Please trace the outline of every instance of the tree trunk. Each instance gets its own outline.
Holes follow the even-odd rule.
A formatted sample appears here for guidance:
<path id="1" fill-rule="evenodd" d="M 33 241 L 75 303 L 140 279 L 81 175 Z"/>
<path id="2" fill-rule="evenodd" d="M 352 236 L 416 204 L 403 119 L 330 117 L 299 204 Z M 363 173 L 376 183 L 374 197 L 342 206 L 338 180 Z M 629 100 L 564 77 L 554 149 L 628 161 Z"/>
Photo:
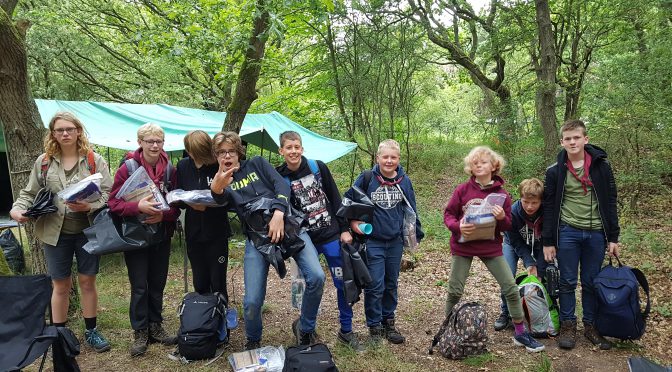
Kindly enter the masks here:
<path id="1" fill-rule="evenodd" d="M 259 78 L 261 66 L 265 51 L 265 45 L 268 38 L 268 31 L 270 24 L 270 15 L 264 0 L 257 0 L 256 8 L 258 12 L 258 16 L 253 21 L 254 26 L 252 32 L 238 78 L 235 93 L 229 106 L 228 106 L 226 118 L 223 127 L 223 131 L 231 131 L 239 133 L 244 119 L 251 105 L 258 97 L 256 90 L 256 84 Z"/>
<path id="2" fill-rule="evenodd" d="M 35 103 L 30 93 L 27 69 L 27 57 L 24 39 L 25 33 L 29 26 L 27 21 L 19 20 L 15 27 L 10 17 L 16 2 L 12 6 L 11 1 L 0 1 L 1 8 L 0 14 L 0 72 L 0 124 L 2 124 L 4 137 L 6 142 L 9 173 L 14 197 L 18 196 L 19 190 L 26 185 L 36 158 L 41 154 L 43 149 L 42 142 L 44 135 L 44 128 Z M 32 223 L 28 223 L 25 227 L 31 249 L 33 273 L 46 273 L 46 265 L 40 244 L 34 236 Z"/>
<path id="3" fill-rule="evenodd" d="M 550 9 L 548 0 L 535 0 L 536 18 L 538 33 L 540 56 L 538 64 L 535 68 L 537 76 L 536 105 L 536 110 L 541 124 L 544 141 L 544 158 L 546 164 L 554 158 L 558 143 L 555 94 L 556 92 L 556 75 L 557 63 L 555 49 L 555 40 L 550 15 Z"/>

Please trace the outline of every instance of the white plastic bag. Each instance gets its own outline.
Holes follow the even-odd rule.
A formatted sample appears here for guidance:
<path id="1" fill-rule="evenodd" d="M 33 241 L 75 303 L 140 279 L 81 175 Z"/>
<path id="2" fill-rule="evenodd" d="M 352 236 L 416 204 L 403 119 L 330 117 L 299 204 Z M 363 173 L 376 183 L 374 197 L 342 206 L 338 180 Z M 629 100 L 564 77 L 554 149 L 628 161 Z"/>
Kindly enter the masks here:
<path id="1" fill-rule="evenodd" d="M 281 372 L 284 366 L 285 352 L 283 347 L 266 346 L 256 349 L 229 354 L 228 360 L 233 369 L 234 372 L 257 372 L 261 371 L 268 372 Z"/>
<path id="2" fill-rule="evenodd" d="M 74 184 L 68 186 L 56 194 L 66 202 L 75 202 L 82 201 L 90 203 L 99 199 L 102 195 L 100 188 L 100 184 L 102 179 L 102 173 L 96 173 L 89 176 Z"/>
<path id="3" fill-rule="evenodd" d="M 224 206 L 219 204 L 213 199 L 210 189 L 204 190 L 191 190 L 187 191 L 180 189 L 176 189 L 171 191 L 166 195 L 166 199 L 169 205 L 173 205 L 182 202 L 193 205 L 199 205 L 209 207 L 220 207 Z"/>
<path id="4" fill-rule="evenodd" d="M 506 199 L 506 194 L 498 193 L 492 193 L 487 196 L 481 204 L 477 205 L 470 205 L 467 209 L 463 217 L 465 223 L 471 223 L 475 225 L 475 230 L 467 237 L 461 235 L 458 241 L 460 243 L 477 240 L 494 240 L 495 236 L 496 224 L 497 222 L 492 212 L 492 208 L 496 205 L 503 206 Z"/>
<path id="5" fill-rule="evenodd" d="M 305 291 L 305 285 L 306 287 L 305 279 L 296 262 L 293 258 L 290 258 L 290 272 L 292 280 L 291 285 L 291 299 L 292 307 L 299 310 L 301 309 L 303 295 Z"/>
<path id="6" fill-rule="evenodd" d="M 162 210 L 169 210 L 170 207 L 158 188 L 148 174 L 144 166 L 140 166 L 136 171 L 132 173 L 124 183 L 116 195 L 117 198 L 122 198 L 126 201 L 139 201 L 144 198 L 151 195 L 153 196 L 155 202 L 160 203 L 157 209 Z"/>

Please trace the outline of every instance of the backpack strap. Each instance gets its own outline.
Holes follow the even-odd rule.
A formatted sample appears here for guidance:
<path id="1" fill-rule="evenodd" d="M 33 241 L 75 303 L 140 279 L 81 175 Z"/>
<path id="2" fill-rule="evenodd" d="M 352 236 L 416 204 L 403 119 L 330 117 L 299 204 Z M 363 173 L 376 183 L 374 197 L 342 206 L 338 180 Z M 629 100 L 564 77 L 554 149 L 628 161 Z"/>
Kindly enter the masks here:
<path id="1" fill-rule="evenodd" d="M 164 172 L 164 185 L 166 189 L 166 193 L 167 192 L 171 191 L 172 187 L 171 186 L 170 179 L 171 175 L 173 172 L 174 167 L 172 163 L 169 158 L 166 168 Z"/>
<path id="2" fill-rule="evenodd" d="M 307 159 L 308 165 L 311 171 L 311 173 L 315 176 L 316 180 L 319 180 L 321 176 L 320 170 L 316 160 L 312 159 Z M 286 182 L 287 184 L 291 186 L 291 182 L 288 176 L 283 176 L 283 178 Z"/>
<path id="3" fill-rule="evenodd" d="M 124 162 L 125 166 L 126 165 L 128 173 L 128 177 L 129 176 L 135 172 L 139 167 L 139 163 L 133 158 L 127 158 Z"/>
<path id="4" fill-rule="evenodd" d="M 636 268 L 630 268 L 630 269 L 636 278 L 639 284 L 643 289 L 646 295 L 646 307 L 642 315 L 645 320 L 648 316 L 650 311 L 650 298 L 649 293 L 650 291 L 648 282 L 643 272 Z"/>
<path id="5" fill-rule="evenodd" d="M 51 157 L 44 153 L 43 156 L 40 167 L 40 175 L 41 177 L 38 176 L 38 182 L 42 188 L 46 187 L 46 179 L 48 170 L 50 166 L 51 161 Z"/>
<path id="6" fill-rule="evenodd" d="M 372 170 L 368 169 L 362 172 L 363 176 L 363 181 L 362 186 L 364 193 L 366 193 L 370 184 L 372 177 L 373 177 Z"/>
<path id="7" fill-rule="evenodd" d="M 95 174 L 96 172 L 96 167 L 93 150 L 89 150 L 87 154 L 87 167 L 90 174 Z"/>

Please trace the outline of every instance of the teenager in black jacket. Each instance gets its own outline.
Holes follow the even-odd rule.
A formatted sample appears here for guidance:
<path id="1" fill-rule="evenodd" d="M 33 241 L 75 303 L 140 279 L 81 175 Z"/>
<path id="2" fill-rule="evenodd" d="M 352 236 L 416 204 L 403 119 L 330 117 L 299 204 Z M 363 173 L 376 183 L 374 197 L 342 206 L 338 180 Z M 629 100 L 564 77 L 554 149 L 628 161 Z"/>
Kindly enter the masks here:
<path id="1" fill-rule="evenodd" d="M 181 206 L 186 209 L 185 224 L 185 229 L 187 252 L 192 268 L 194 290 L 199 293 L 209 293 L 220 292 L 228 298 L 226 281 L 228 262 L 228 239 L 231 235 L 227 211 L 226 207 L 207 207 L 200 205 L 192 204 Z M 199 130 L 187 133 L 184 139 L 185 149 L 189 156 L 179 161 L 177 165 L 177 188 L 187 191 L 194 190 L 209 190 L 213 179 L 219 168 L 216 160 L 212 152 L 212 140 L 206 132 Z"/>
<path id="2" fill-rule="evenodd" d="M 620 231 L 617 210 L 617 192 L 613 173 L 605 151 L 596 146 L 589 145 L 585 124 L 579 120 L 569 120 L 561 128 L 561 143 L 564 149 L 558 154 L 557 163 L 548 168 L 546 172 L 543 206 L 544 211 L 542 236 L 545 260 L 551 263 L 557 254 L 558 267 L 560 272 L 559 289 L 559 297 L 561 329 L 557 341 L 560 348 L 571 349 L 575 347 L 577 324 L 575 312 L 576 302 L 575 291 L 580 268 L 584 332 L 585 337 L 602 349 L 609 349 L 612 345 L 598 333 L 593 324 L 596 308 L 593 280 L 600 270 L 606 251 L 611 255 L 618 255 L 618 239 Z"/>

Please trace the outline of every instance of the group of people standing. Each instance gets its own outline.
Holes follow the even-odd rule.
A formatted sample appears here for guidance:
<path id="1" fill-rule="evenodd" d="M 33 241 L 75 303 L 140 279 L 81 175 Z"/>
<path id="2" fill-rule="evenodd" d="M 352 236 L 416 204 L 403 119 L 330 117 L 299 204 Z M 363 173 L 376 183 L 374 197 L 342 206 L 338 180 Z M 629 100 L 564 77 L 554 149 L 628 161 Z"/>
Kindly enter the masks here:
<path id="1" fill-rule="evenodd" d="M 45 139 L 45 153 L 36 160 L 27 186 L 21 191 L 9 214 L 20 223 L 28 220 L 23 215 L 43 186 L 55 193 L 98 171 L 101 175 L 102 198 L 95 202 L 65 203 L 57 197 L 53 200 L 59 211 L 37 218 L 35 232 L 44 245 L 47 267 L 53 283 L 52 323 L 65 326 L 71 285 L 71 265 L 75 256 L 82 299 L 86 343 L 99 352 L 110 350 L 110 344 L 97 328 L 97 293 L 95 284 L 100 258 L 82 249 L 87 240 L 82 231 L 90 225 L 91 214 L 106 204 L 118 216 L 143 216 L 145 224 L 158 224 L 160 238 L 149 247 L 124 253 L 131 290 L 129 317 L 135 335 L 129 351 L 132 356 L 144 354 L 150 342 L 174 345 L 177 337 L 163 328 L 163 295 L 169 267 L 170 243 L 181 208 L 173 206 L 164 211 L 150 197 L 131 203 L 115 196 L 134 169 L 142 165 L 163 195 L 172 190 L 209 190 L 219 208 L 186 203 L 185 227 L 187 252 L 192 267 L 194 289 L 200 293 L 227 293 L 228 241 L 231 233 L 227 211 L 237 212 L 246 238 L 245 244 L 243 317 L 245 321 L 246 350 L 258 348 L 262 342 L 262 307 L 265 300 L 269 263 L 254 245 L 245 218 L 248 204 L 263 197 L 271 200 L 267 235 L 272 243 L 279 243 L 285 235 L 285 217 L 293 208 L 305 214 L 309 227 L 298 236 L 306 246 L 293 256 L 306 282 L 299 316 L 291 325 L 296 344 L 307 345 L 317 341 L 317 318 L 326 277 L 318 258 L 321 253 L 327 261 L 337 294 L 340 326 L 337 340 L 359 351 L 361 347 L 352 326 L 353 311 L 344 296 L 340 246 L 364 235 L 359 229 L 359 221 L 349 221 L 335 214 L 341 206 L 341 195 L 327 164 L 304 157 L 301 137 L 295 132 L 284 132 L 280 138 L 280 152 L 285 162 L 276 169 L 262 157 L 245 158 L 245 148 L 237 133 L 221 131 L 212 138 L 204 131 L 194 130 L 184 137 L 186 156 L 174 168 L 163 148 L 165 134 L 158 125 L 149 123 L 137 129 L 138 150 L 128 154 L 112 179 L 105 160 L 91 150 L 83 124 L 71 113 L 57 113 L 51 121 Z M 560 269 L 561 347 L 572 347 L 576 328 L 574 290 L 580 261 L 585 336 L 605 349 L 607 342 L 592 327 L 591 278 L 596 275 L 608 244 L 609 253 L 618 254 L 618 223 L 615 207 L 616 190 L 606 156 L 599 148 L 588 145 L 584 124 L 580 122 L 563 126 L 562 150 L 555 165 L 547 170 L 546 185 L 520 187 L 522 200 L 514 205 L 513 228 L 510 196 L 503 189 L 502 169 L 505 160 L 487 147 L 476 147 L 465 159 L 465 169 L 471 176 L 468 182 L 458 186 L 444 211 L 444 222 L 453 234 L 450 243 L 452 261 L 446 310 L 448 314 L 461 297 L 473 258 L 479 257 L 501 285 L 505 305 L 495 328 L 504 329 L 512 317 L 515 343 L 537 352 L 545 347 L 529 335 L 522 326 L 523 313 L 513 276 L 519 256 L 529 268 L 557 258 Z M 414 186 L 400 164 L 400 145 L 392 139 L 380 142 L 370 177 L 362 173 L 354 182 L 373 202 L 372 232 L 366 238 L 366 259 L 372 282 L 364 291 L 364 307 L 370 342 L 378 343 L 384 339 L 396 344 L 406 341 L 394 321 L 398 301 L 397 288 L 404 242 L 402 230 L 405 202 L 417 213 Z M 492 209 L 497 224 L 494 240 L 461 241 L 472 234 L 475 227 L 463 219 L 467 206 L 480 203 L 493 191 L 508 195 L 503 205 Z M 419 243 L 424 236 L 419 219 L 416 220 L 416 238 Z M 534 242 L 543 238 L 543 255 Z M 532 233 L 523 240 L 515 234 L 527 234 L 531 225 Z M 506 232 L 504 256 L 502 248 L 502 234 Z M 534 247 L 527 252 L 520 245 L 530 245 Z M 543 234 L 539 227 L 543 213 Z M 352 197 L 352 188 L 344 196 Z"/>

